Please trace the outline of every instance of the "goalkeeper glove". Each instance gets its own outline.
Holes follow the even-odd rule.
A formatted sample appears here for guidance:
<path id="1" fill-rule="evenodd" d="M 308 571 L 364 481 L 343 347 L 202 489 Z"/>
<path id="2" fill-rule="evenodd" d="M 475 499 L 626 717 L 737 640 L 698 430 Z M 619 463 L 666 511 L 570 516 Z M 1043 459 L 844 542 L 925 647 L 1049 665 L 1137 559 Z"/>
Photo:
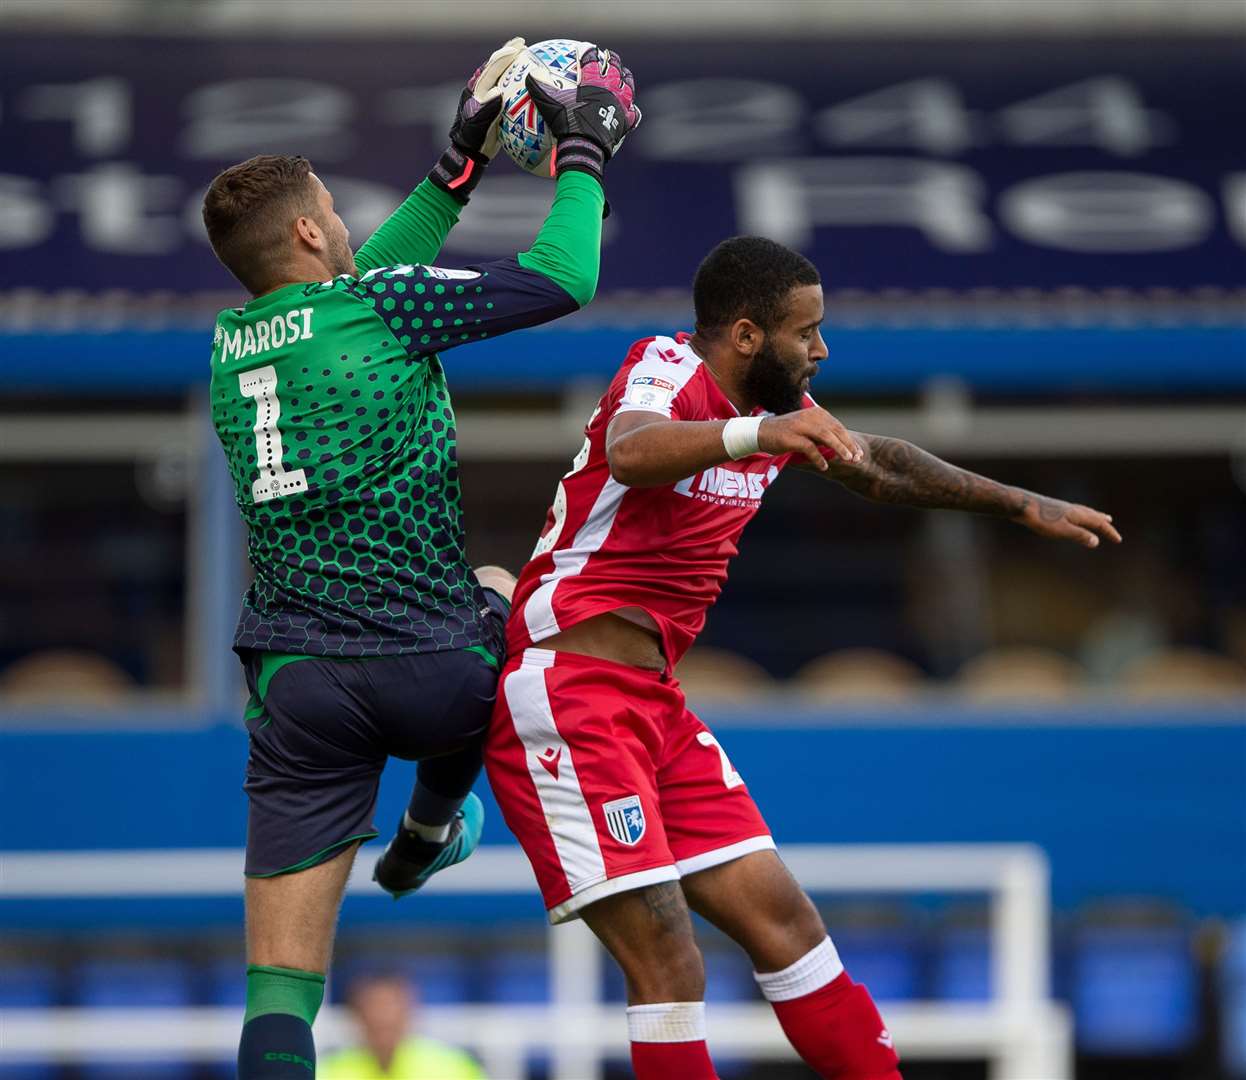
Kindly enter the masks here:
<path id="1" fill-rule="evenodd" d="M 429 175 L 429 179 L 462 204 L 466 204 L 485 169 L 499 148 L 498 123 L 501 112 L 501 92 L 497 85 L 498 80 L 526 45 L 522 37 L 511 39 L 493 53 L 472 75 L 461 95 L 455 118 L 450 130 L 450 143 Z"/>
<path id="2" fill-rule="evenodd" d="M 557 142 L 550 169 L 557 175 L 570 170 L 587 172 L 602 181 L 605 162 L 618 150 L 627 134 L 639 125 L 642 115 L 635 101 L 634 77 L 614 51 L 590 45 L 580 55 L 580 78 L 577 85 L 559 89 L 542 82 L 532 73 L 527 76 L 526 86 L 536 106 Z"/>

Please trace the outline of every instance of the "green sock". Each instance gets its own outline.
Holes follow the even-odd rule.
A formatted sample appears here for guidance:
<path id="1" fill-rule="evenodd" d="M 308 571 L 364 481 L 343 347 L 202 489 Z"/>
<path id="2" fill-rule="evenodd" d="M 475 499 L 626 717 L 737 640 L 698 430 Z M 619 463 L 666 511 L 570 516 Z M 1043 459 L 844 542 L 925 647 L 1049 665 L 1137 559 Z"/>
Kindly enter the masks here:
<path id="1" fill-rule="evenodd" d="M 246 1009 L 244 1024 L 257 1017 L 273 1013 L 289 1014 L 300 1018 L 310 1026 L 314 1021 L 323 1000 L 326 975 L 301 970 L 249 964 L 247 972 Z"/>

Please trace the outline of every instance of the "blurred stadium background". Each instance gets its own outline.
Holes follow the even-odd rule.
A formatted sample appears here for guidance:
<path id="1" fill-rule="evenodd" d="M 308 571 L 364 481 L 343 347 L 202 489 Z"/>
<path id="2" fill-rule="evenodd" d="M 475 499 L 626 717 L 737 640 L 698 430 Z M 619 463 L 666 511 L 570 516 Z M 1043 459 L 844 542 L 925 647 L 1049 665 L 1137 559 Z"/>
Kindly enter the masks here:
<path id="1" fill-rule="evenodd" d="M 965 466 L 1114 513 L 1127 545 L 1101 553 L 1052 546 L 997 522 L 878 508 L 793 475 L 770 496 L 683 678 L 822 904 L 848 966 L 884 1000 L 911 1079 L 1246 1078 L 1246 8 L 1237 0 L 879 0 L 442 4 L 377 0 L 5 0 L 0 6 L 0 746 L 3 882 L 0 898 L 0 1078 L 198 1080 L 228 1076 L 241 1002 L 242 697 L 229 639 L 247 569 L 225 471 L 202 406 L 213 313 L 242 299 L 203 241 L 200 194 L 218 169 L 257 152 L 305 152 L 325 178 L 358 242 L 428 169 L 465 76 L 502 37 L 581 36 L 616 47 L 636 72 L 647 121 L 610 170 L 611 216 L 597 302 L 571 319 L 447 358 L 459 419 L 470 552 L 476 562 L 523 563 L 601 387 L 633 338 L 689 323 L 688 281 L 700 256 L 724 235 L 759 231 L 803 249 L 824 272 L 832 356 L 814 390 L 849 426 L 905 436 Z M 358 875 L 341 920 L 341 971 L 398 966 L 420 986 L 428 1029 L 476 1048 L 497 1079 L 601 1077 L 596 1045 L 622 1058 L 622 1016 L 579 1011 L 622 990 L 575 927 L 547 936 L 528 872 L 495 812 L 485 827 L 488 849 L 440 892 L 395 906 Z M 707 933 L 711 1012 L 726 1078 L 798 1077 L 757 1008 L 746 962 Z M 499 163 L 450 239 L 444 263 L 513 252 L 533 236 L 551 189 Z M 396 819 L 411 777 L 397 766 L 386 775 L 379 821 Z M 326 1047 L 351 1035 L 333 1008 L 320 1022 Z"/>

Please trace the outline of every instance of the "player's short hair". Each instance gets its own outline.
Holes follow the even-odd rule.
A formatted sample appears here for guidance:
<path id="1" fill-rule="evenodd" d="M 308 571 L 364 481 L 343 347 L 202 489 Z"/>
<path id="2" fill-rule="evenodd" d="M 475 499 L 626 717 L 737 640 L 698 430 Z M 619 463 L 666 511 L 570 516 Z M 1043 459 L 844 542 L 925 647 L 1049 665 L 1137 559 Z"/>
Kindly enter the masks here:
<path id="1" fill-rule="evenodd" d="M 262 293 L 276 281 L 290 256 L 290 227 L 298 216 L 315 216 L 317 209 L 310 177 L 312 164 L 305 157 L 294 155 L 260 155 L 228 168 L 214 178 L 205 196 L 202 213 L 210 244 L 223 265 L 253 294 Z"/>
<path id="2" fill-rule="evenodd" d="M 695 275 L 693 286 L 696 331 L 702 335 L 713 336 L 741 318 L 748 318 L 766 331 L 775 328 L 787 314 L 789 293 L 794 287 L 820 284 L 820 277 L 814 265 L 801 254 L 774 241 L 757 236 L 736 236 L 721 242 L 703 259 Z"/>

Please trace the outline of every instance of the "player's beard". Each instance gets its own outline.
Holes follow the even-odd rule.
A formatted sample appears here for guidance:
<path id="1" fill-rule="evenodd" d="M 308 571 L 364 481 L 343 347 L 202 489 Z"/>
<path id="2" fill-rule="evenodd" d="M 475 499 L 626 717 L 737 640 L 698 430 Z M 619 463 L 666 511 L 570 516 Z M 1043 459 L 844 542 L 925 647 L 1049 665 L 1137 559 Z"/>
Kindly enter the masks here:
<path id="1" fill-rule="evenodd" d="M 797 411 L 802 407 L 804 395 L 804 377 L 801 373 L 806 365 L 805 357 L 794 357 L 789 361 L 784 359 L 772 343 L 771 336 L 767 335 L 763 345 L 754 356 L 745 376 L 745 390 L 750 400 L 767 411 L 779 415 Z"/>
<path id="2" fill-rule="evenodd" d="M 355 261 L 346 236 L 342 233 L 328 233 L 329 241 L 326 253 L 326 259 L 333 277 L 345 274 L 354 275 L 356 271 Z"/>

